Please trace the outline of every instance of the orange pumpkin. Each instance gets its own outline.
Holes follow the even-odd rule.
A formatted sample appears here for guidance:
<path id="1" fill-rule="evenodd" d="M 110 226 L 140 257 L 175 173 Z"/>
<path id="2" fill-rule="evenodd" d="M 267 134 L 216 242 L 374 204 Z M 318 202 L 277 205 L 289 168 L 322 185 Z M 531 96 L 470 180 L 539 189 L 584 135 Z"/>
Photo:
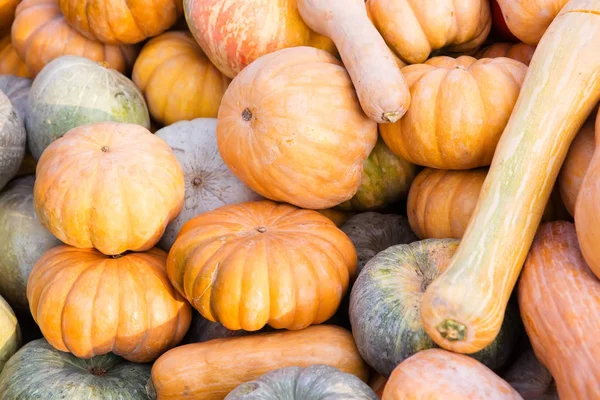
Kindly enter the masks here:
<path id="1" fill-rule="evenodd" d="M 505 381 L 484 365 L 471 357 L 439 349 L 429 349 L 420 352 L 410 357 L 398 365 L 393 371 L 383 392 L 382 400 L 429 399 L 483 399 L 506 400 L 522 400 L 521 396 Z"/>
<path id="2" fill-rule="evenodd" d="M 253 190 L 264 197 L 310 209 L 330 208 L 352 198 L 360 186 L 362 179 L 363 163 L 377 142 L 377 124 L 366 117 L 359 104 L 351 81 L 342 64 L 328 52 L 308 47 L 296 47 L 281 50 L 261 57 L 236 76 L 226 91 L 218 114 L 217 139 L 220 154 L 235 176 Z"/>
<path id="3" fill-rule="evenodd" d="M 433 3 L 429 1 L 417 0 L 367 0 L 366 5 L 371 19 L 385 40 L 401 59 L 409 64 L 422 63 L 426 61 L 432 53 L 449 53 L 464 54 L 477 49 L 486 39 L 491 29 L 492 21 L 489 0 L 465 0 L 458 2 L 451 0 L 437 0 Z"/>
<path id="4" fill-rule="evenodd" d="M 433 168 L 448 169 L 467 169 L 490 165 L 497 144 L 510 116 L 519 94 L 527 69 L 523 63 L 507 58 L 477 59 L 467 56 L 461 56 L 456 59 L 444 56 L 429 59 L 425 64 L 410 65 L 401 69 L 411 90 L 412 104 L 404 117 L 394 124 L 380 124 L 380 132 L 385 142 L 392 151 L 401 157 L 413 163 Z"/>
<path id="5" fill-rule="evenodd" d="M 13 75 L 27 78 L 31 77 L 26 65 L 20 58 L 12 44 L 11 35 L 7 35 L 0 39 L 0 75 Z"/>
<path id="6" fill-rule="evenodd" d="M 168 223 L 176 217 L 183 207 L 184 193 L 184 173 L 171 148 L 160 138 L 152 134 L 140 125 L 110 122 L 85 125 L 73 129 L 47 147 L 37 164 L 34 197 L 35 208 L 41 224 L 63 242 L 79 248 L 95 248 L 107 255 L 119 254 L 127 250 L 140 251 L 148 250 L 158 242 Z"/>
<path id="7" fill-rule="evenodd" d="M 2 0 L 0 3 L 0 33 L 4 34 L 10 31 L 10 28 L 15 16 L 15 10 L 17 6 L 21 0 Z"/>
<path id="8" fill-rule="evenodd" d="M 143 253 L 131 253 L 118 257 L 106 256 L 93 249 L 78 249 L 64 244 L 47 251 L 35 264 L 28 279 L 27 288 L 27 297 L 32 315 L 48 342 L 58 350 L 71 352 L 77 357 L 86 359 L 111 352 L 134 362 L 149 362 L 179 343 L 187 331 L 191 321 L 191 306 L 171 287 L 165 272 L 166 252 L 156 248 Z"/>
<path id="9" fill-rule="evenodd" d="M 135 62 L 132 75 L 132 79 L 141 90 L 145 97 L 153 119 L 162 124 L 169 125 L 181 120 L 190 120 L 203 117 L 216 117 L 222 97 L 229 84 L 230 80 L 222 75 L 206 57 L 189 32 L 170 31 L 150 40 L 143 48 Z"/>
<path id="10" fill-rule="evenodd" d="M 572 142 L 558 177 L 558 183 L 560 194 L 565 205 L 570 214 L 574 216 L 577 197 L 579 192 L 586 172 L 594 154 L 595 146 L 595 121 L 596 113 L 594 112 L 586 122 Z"/>
<path id="11" fill-rule="evenodd" d="M 236 0 L 224 2 L 220 0 L 183 0 L 185 14 L 190 30 L 206 55 L 225 76 L 232 78 L 253 61 L 269 53 L 288 47 L 309 46 L 336 53 L 333 41 L 310 30 L 299 14 L 295 0 Z"/>
<path id="12" fill-rule="evenodd" d="M 67 22 L 62 14 L 58 5 L 58 0 L 23 0 L 16 9 L 16 17 L 12 27 L 12 42 L 19 56 L 25 63 L 33 76 L 37 75 L 47 63 L 63 55 L 70 55 L 81 56 L 99 62 L 105 62 L 109 67 L 124 73 L 128 72 L 133 64 L 137 51 L 134 46 L 112 46 L 88 39 L 73 29 Z"/>
<path id="13" fill-rule="evenodd" d="M 551 23 L 561 10 L 570 0 L 496 0 L 501 9 L 505 22 L 511 33 L 524 43 L 535 45 L 539 42 L 541 38 Z"/>
<path id="14" fill-rule="evenodd" d="M 550 372 L 556 383 L 560 400 L 600 399 L 600 366 L 597 361 L 597 352 L 600 347 L 600 337 L 594 334 L 600 327 L 600 295 L 600 282 L 586 264 L 579 248 L 577 236 L 574 225 L 568 222 L 561 221 L 540 225 L 522 271 L 518 287 L 519 304 L 523 322 L 537 358 Z"/>
<path id="15" fill-rule="evenodd" d="M 529 66 L 531 60 L 535 51 L 535 46 L 530 45 L 523 43 L 518 43 L 496 42 L 480 50 L 476 55 L 477 58 L 486 58 L 507 57 L 519 61 L 528 66 Z"/>
<path id="16" fill-rule="evenodd" d="M 266 200 L 224 206 L 194 217 L 183 226 L 169 253 L 167 264 L 167 273 L 175 288 L 208 320 L 219 322 L 230 330 L 256 331 L 268 324 L 274 328 L 296 330 L 326 321 L 333 316 L 356 273 L 357 255 L 352 242 L 331 220 L 315 211 L 298 209 L 286 204 L 279 204 Z"/>
<path id="17" fill-rule="evenodd" d="M 109 44 L 134 44 L 142 41 L 147 38 L 158 35 L 176 23 L 183 10 L 181 0 L 154 0 L 150 2 L 142 0 L 60 0 L 60 8 L 66 19 L 71 26 L 87 38 Z"/>

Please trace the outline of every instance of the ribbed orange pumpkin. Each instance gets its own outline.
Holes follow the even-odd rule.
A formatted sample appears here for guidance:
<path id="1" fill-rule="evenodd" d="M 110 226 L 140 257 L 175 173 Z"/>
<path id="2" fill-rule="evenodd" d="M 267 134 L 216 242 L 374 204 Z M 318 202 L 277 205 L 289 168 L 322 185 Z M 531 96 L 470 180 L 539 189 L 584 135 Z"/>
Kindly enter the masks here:
<path id="1" fill-rule="evenodd" d="M 219 322 L 227 328 L 233 330 L 257 331 L 268 324 L 274 328 L 296 330 L 326 321 L 334 314 L 356 273 L 357 257 L 355 249 L 349 238 L 330 220 L 316 211 L 304 210 L 288 205 L 265 200 L 224 206 L 194 217 L 184 225 L 169 253 L 166 272 L 174 286 L 206 319 Z"/>
<path id="2" fill-rule="evenodd" d="M 569 0 L 496 0 L 501 9 L 506 24 L 512 34 L 525 43 L 533 45 L 538 43 L 548 27 L 563 7 L 567 4 Z"/>
<path id="3" fill-rule="evenodd" d="M 342 64 L 334 57 L 325 51 L 308 47 L 293 47 L 268 54 L 255 61 L 236 76 L 226 91 L 218 114 L 217 135 L 219 151 L 226 164 L 240 180 L 257 193 L 272 200 L 286 202 L 306 209 L 322 209 L 332 207 L 352 198 L 361 184 L 364 160 L 369 156 L 377 141 L 377 124 L 366 117 L 361 108 L 350 79 Z"/>
<path id="4" fill-rule="evenodd" d="M 181 120 L 190 120 L 203 117 L 216 117 L 218 112 L 222 97 L 229 84 L 230 80 L 222 75 L 204 54 L 190 33 L 184 32 L 171 31 L 154 38 L 145 45 L 137 58 L 133 68 L 132 79 L 144 94 L 153 119 L 162 124 L 169 125 Z"/>
<path id="5" fill-rule="evenodd" d="M 183 207 L 184 193 L 184 176 L 182 168 L 172 150 L 164 140 L 152 134 L 140 125 L 110 122 L 85 125 L 73 129 L 46 148 L 38 162 L 34 190 L 34 201 L 37 214 L 42 225 L 65 243 L 80 248 L 95 248 L 107 255 L 119 254 L 127 250 L 140 251 L 148 250 L 158 242 L 168 223 L 176 217 Z"/>
<path id="6" fill-rule="evenodd" d="M 12 44 L 11 36 L 6 34 L 0 41 L 0 75 L 13 75 L 28 78 L 31 76 L 25 64 L 20 58 Z"/>
<path id="7" fill-rule="evenodd" d="M 191 321 L 191 306 L 171 287 L 165 272 L 166 252 L 156 248 L 143 253 L 130 253 L 120 257 L 108 257 L 92 249 L 78 249 L 70 246 L 62 245 L 45 252 L 32 269 L 27 286 L 27 296 L 32 314 L 47 341 L 58 350 L 72 352 L 76 357 L 88 359 L 94 356 L 112 352 L 134 362 L 149 362 L 179 343 L 187 331 Z"/>
<path id="8" fill-rule="evenodd" d="M 530 45 L 523 43 L 509 43 L 497 42 L 480 50 L 476 55 L 477 58 L 488 58 L 505 57 L 517 60 L 528 66 L 529 65 L 535 51 L 535 46 Z"/>
<path id="9" fill-rule="evenodd" d="M 3 34 L 9 32 L 12 23 L 14 19 L 15 14 L 15 10 L 20 1 L 21 0 L 2 0 L 0 3 L 0 34 Z"/>
<path id="10" fill-rule="evenodd" d="M 176 23 L 178 18 L 183 12 L 182 0 L 154 0 L 150 2 L 142 0 L 60 0 L 60 9 L 71 26 L 88 38 L 109 44 L 132 44 L 140 42 L 147 38 L 158 35 Z"/>
<path id="11" fill-rule="evenodd" d="M 73 29 L 67 22 L 62 14 L 58 5 L 58 0 L 23 0 L 16 9 L 16 17 L 12 27 L 12 43 L 20 57 L 25 63 L 33 76 L 37 75 L 45 65 L 54 59 L 64 55 L 73 55 L 85 57 L 98 62 L 106 62 L 108 66 L 125 74 L 131 69 L 137 50 L 132 46 L 112 46 L 88 39 Z"/>
<path id="12" fill-rule="evenodd" d="M 395 124 L 380 124 L 380 132 L 385 142 L 392 151 L 401 157 L 413 163 L 433 168 L 448 169 L 467 169 L 490 165 L 497 144 L 510 116 L 519 94 L 527 69 L 523 63 L 507 58 L 477 59 L 467 56 L 453 58 L 442 56 L 433 58 L 422 64 L 410 65 L 401 69 L 410 88 L 412 101 L 411 106 L 406 114 Z"/>

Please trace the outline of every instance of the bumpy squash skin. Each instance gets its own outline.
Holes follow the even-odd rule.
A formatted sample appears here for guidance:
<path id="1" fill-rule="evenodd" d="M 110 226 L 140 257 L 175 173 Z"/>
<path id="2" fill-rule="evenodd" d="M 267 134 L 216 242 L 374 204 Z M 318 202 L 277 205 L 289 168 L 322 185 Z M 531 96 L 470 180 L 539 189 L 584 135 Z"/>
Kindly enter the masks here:
<path id="1" fill-rule="evenodd" d="M 388 381 L 381 400 L 430 399 L 436 399 L 441 398 L 449 400 L 480 399 L 509 400 L 523 400 L 521 396 L 505 381 L 489 369 L 471 357 L 438 349 L 428 349 L 414 355 L 397 366 Z"/>
<path id="2" fill-rule="evenodd" d="M 270 371 L 291 366 L 305 367 L 316 364 L 325 364 L 354 375 L 366 382 L 368 378 L 368 369 L 357 350 L 350 332 L 338 327 L 325 325 L 316 325 L 300 331 L 284 331 L 258 334 L 242 337 L 212 340 L 204 343 L 198 343 L 180 346 L 169 351 L 157 359 L 152 368 L 152 388 L 155 394 L 152 398 L 163 400 L 179 400 L 183 398 L 193 400 L 223 400 L 225 396 L 241 383 L 253 380 Z"/>
<path id="3" fill-rule="evenodd" d="M 528 349 L 520 355 L 513 365 L 504 373 L 503 378 L 524 398 L 530 400 L 559 400 L 553 377 L 550 373 L 539 361 L 532 350 Z"/>
<path id="4" fill-rule="evenodd" d="M 595 121 L 596 113 L 593 113 L 591 117 L 586 122 L 573 141 L 570 147 L 558 177 L 558 185 L 561 197 L 564 204 L 572 217 L 575 213 L 577 197 L 595 150 Z"/>
<path id="5" fill-rule="evenodd" d="M 0 92 L 0 189 L 2 189 L 18 172 L 25 153 L 26 143 L 26 132 L 22 121 L 18 115 L 16 110 L 7 96 L 2 92 Z"/>
<path id="6" fill-rule="evenodd" d="M 457 251 L 448 268 L 427 290 L 422 302 L 422 318 L 426 331 L 439 346 L 450 350 L 469 354 L 480 350 L 492 342 L 500 330 L 505 310 L 549 198 L 570 143 L 600 99 L 600 52 L 596 51 L 600 38 L 600 0 L 571 0 L 554 20 L 537 47 L 517 102 L 498 145 L 475 210 Z"/>
<path id="7" fill-rule="evenodd" d="M 486 58 L 507 57 L 518 61 L 528 66 L 529 66 L 531 60 L 535 51 L 535 46 L 530 45 L 523 43 L 497 42 L 486 47 L 477 52 L 475 56 L 478 58 Z"/>
<path id="8" fill-rule="evenodd" d="M 28 101 L 28 111 L 25 120 L 28 138 L 28 146 L 35 159 L 39 160 L 43 151 L 54 141 L 70 130 L 79 126 L 99 122 L 106 122 L 110 121 L 137 124 L 149 129 L 150 125 L 149 113 L 143 95 L 133 82 L 119 72 L 82 57 L 70 56 L 63 56 L 49 63 L 36 78 L 32 85 Z"/>
<path id="9" fill-rule="evenodd" d="M 363 359 L 382 376 L 389 377 L 395 367 L 400 363 L 417 352 L 437 346 L 425 332 L 421 323 L 420 310 L 420 302 L 423 294 L 427 287 L 447 266 L 460 241 L 453 239 L 429 239 L 427 240 L 393 246 L 381 252 L 369 261 L 357 279 L 352 289 L 350 301 L 350 314 L 353 335 Z M 519 318 L 515 302 L 509 309 L 501 332 L 491 345 L 471 356 L 493 370 L 501 369 L 509 358 L 520 333 Z"/>
<path id="10" fill-rule="evenodd" d="M 0 375 L 0 400 L 22 400 L 33 399 L 56 400 L 66 399 L 89 400 L 147 400 L 145 385 L 150 376 L 151 366 L 147 364 L 136 364 L 125 361 L 119 357 L 112 354 L 98 356 L 88 360 L 78 359 L 71 354 L 59 351 L 53 348 L 43 339 L 38 339 L 23 346 L 9 361 Z"/>
<path id="11" fill-rule="evenodd" d="M 21 59 L 14 48 L 10 34 L 8 34 L 0 39 L 0 74 L 13 75 L 20 77 L 29 78 L 31 75 L 25 63 Z"/>
<path id="12" fill-rule="evenodd" d="M 21 329 L 16 317 L 10 305 L 6 302 L 4 298 L 0 296 L 0 373 L 1 373 L 6 363 L 21 346 Z M 2 387 L 0 383 L 0 399 L 2 399 Z"/>
<path id="13" fill-rule="evenodd" d="M 378 400 L 379 398 L 369 386 L 355 376 L 341 371 L 336 368 L 325 365 L 312 365 L 305 368 L 295 367 L 288 367 L 269 372 L 257 379 L 240 385 L 225 397 L 225 400 L 263 400 L 267 398 L 293 400 L 319 400 L 334 399 L 357 400 Z"/>
<path id="14" fill-rule="evenodd" d="M 580 250 L 574 225 L 568 222 L 560 221 L 541 225 L 538 231 L 524 266 L 518 286 L 519 304 L 525 328 L 537 357 L 555 378 L 560 400 L 593 399 L 600 397 L 600 366 L 597 361 L 596 352 L 600 345 L 600 336 L 592 334 L 600 329 L 600 322 L 597 317 L 600 312 L 600 282 L 587 265 Z"/>
<path id="15" fill-rule="evenodd" d="M 0 293 L 12 306 L 16 312 L 29 314 L 29 309 L 26 294 L 27 281 L 32 268 L 45 251 L 46 251 L 62 243 L 40 224 L 34 208 L 33 193 L 35 176 L 26 176 L 14 180 L 8 184 L 0 194 L 0 277 Z"/>

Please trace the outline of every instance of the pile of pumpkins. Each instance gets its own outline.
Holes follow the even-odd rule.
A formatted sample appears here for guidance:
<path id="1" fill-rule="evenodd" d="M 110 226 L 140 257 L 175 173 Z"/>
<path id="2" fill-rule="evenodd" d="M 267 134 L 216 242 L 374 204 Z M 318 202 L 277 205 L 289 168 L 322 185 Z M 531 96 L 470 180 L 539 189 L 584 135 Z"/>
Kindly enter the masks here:
<path id="1" fill-rule="evenodd" d="M 600 0 L 365 0 L 30 0 L 8 0 L 0 6 L 0 276 L 0 400 L 55 399 L 197 399 L 201 400 L 332 399 L 600 399 L 600 368 L 595 358 L 595 330 L 600 324 L 600 152 L 594 152 L 600 90 Z"/>

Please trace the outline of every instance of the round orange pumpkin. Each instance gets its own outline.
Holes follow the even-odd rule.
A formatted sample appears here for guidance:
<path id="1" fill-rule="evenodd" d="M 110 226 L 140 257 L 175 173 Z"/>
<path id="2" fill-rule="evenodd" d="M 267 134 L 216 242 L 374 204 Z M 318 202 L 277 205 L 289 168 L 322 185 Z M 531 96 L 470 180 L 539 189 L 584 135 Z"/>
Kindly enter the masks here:
<path id="1" fill-rule="evenodd" d="M 528 66 L 529 66 L 531 60 L 535 51 L 535 46 L 530 45 L 523 43 L 496 42 L 480 50 L 476 55 L 477 58 L 486 58 L 507 57 L 519 61 Z"/>
<path id="2" fill-rule="evenodd" d="M 107 255 L 119 254 L 127 250 L 140 251 L 148 250 L 157 243 L 169 222 L 175 218 L 182 209 L 184 197 L 184 173 L 172 150 L 164 140 L 152 134 L 140 125 L 110 122 L 85 125 L 73 129 L 47 147 L 37 164 L 34 197 L 35 208 L 40 221 L 46 228 L 64 243 L 80 248 L 95 248 Z"/>
<path id="3" fill-rule="evenodd" d="M 300 46 L 310 46 L 336 53 L 335 46 L 331 40 L 310 30 L 299 14 L 295 0 L 234 0 L 225 2 L 221 0 L 183 0 L 185 14 L 190 30 L 206 55 L 225 76 L 232 78 L 253 61 L 264 55 L 284 48 Z"/>
<path id="4" fill-rule="evenodd" d="M 25 64 L 20 58 L 12 44 L 12 40 L 10 35 L 5 35 L 0 41 L 0 75 L 11 75 L 28 78 L 31 76 Z"/>
<path id="5" fill-rule="evenodd" d="M 169 125 L 181 120 L 189 120 L 205 117 L 216 118 L 222 97 L 229 84 L 230 80 L 222 75 L 219 71 L 206 57 L 190 33 L 184 32 L 171 31 L 154 38 L 145 45 L 137 58 L 133 68 L 132 79 L 144 94 L 153 119 L 162 124 Z"/>
<path id="6" fill-rule="evenodd" d="M 70 55 L 81 56 L 99 62 L 105 62 L 109 67 L 124 73 L 128 72 L 132 67 L 137 51 L 134 46 L 112 46 L 91 40 L 80 34 L 69 25 L 61 13 L 57 0 L 23 0 L 16 9 L 16 17 L 12 27 L 12 42 L 19 56 L 25 63 L 33 76 L 37 75 L 47 63 L 63 55 Z"/>
<path id="7" fill-rule="evenodd" d="M 98 41 L 108 44 L 134 44 L 142 41 L 147 38 L 158 35 L 176 23 L 178 18 L 183 12 L 182 2 L 178 0 L 154 0 L 150 2 L 143 0 L 60 0 L 60 9 L 71 26 L 89 39 Z"/>
<path id="8" fill-rule="evenodd" d="M 328 52 L 308 47 L 297 47 L 280 50 L 261 57 L 236 76 L 226 91 L 218 114 L 217 135 L 219 151 L 223 159 L 235 175 L 250 188 L 264 197 L 310 209 L 330 208 L 352 198 L 361 184 L 364 160 L 369 156 L 377 141 L 377 125 L 363 113 L 350 79 L 342 64 Z"/>
<path id="9" fill-rule="evenodd" d="M 463 0 L 459 2 L 452 0 L 436 0 L 435 2 L 419 0 L 367 0 L 366 3 L 370 18 L 385 40 L 398 56 L 409 64 L 425 62 L 433 52 L 464 54 L 477 49 L 486 39 L 491 29 L 492 22 L 489 0 Z"/>
<path id="10" fill-rule="evenodd" d="M 165 272 L 166 253 L 156 247 L 144 253 L 131 253 L 118 257 L 106 256 L 93 249 L 79 249 L 62 244 L 45 252 L 34 266 L 28 279 L 27 295 L 32 315 L 48 342 L 58 350 L 71 352 L 77 357 L 86 359 L 111 352 L 133 362 L 150 362 L 182 340 L 191 323 L 191 307 L 171 286 Z"/>
<path id="11" fill-rule="evenodd" d="M 519 94 L 527 69 L 523 63 L 508 58 L 476 59 L 469 56 L 454 58 L 442 56 L 433 58 L 422 64 L 410 65 L 401 69 L 410 88 L 412 101 L 411 106 L 406 114 L 395 124 L 380 124 L 380 132 L 385 142 L 392 151 L 412 163 L 433 168 L 446 169 L 467 169 L 490 165 L 497 144 L 510 116 Z"/>
<path id="12" fill-rule="evenodd" d="M 356 273 L 357 261 L 356 251 L 350 239 L 329 219 L 316 211 L 299 209 L 290 205 L 265 200 L 224 206 L 194 217 L 184 225 L 169 253 L 167 264 L 167 273 L 174 287 L 207 319 L 221 324 L 231 330 L 257 331 L 267 325 L 277 329 L 300 330 L 312 324 L 319 324 L 333 316 Z"/>

